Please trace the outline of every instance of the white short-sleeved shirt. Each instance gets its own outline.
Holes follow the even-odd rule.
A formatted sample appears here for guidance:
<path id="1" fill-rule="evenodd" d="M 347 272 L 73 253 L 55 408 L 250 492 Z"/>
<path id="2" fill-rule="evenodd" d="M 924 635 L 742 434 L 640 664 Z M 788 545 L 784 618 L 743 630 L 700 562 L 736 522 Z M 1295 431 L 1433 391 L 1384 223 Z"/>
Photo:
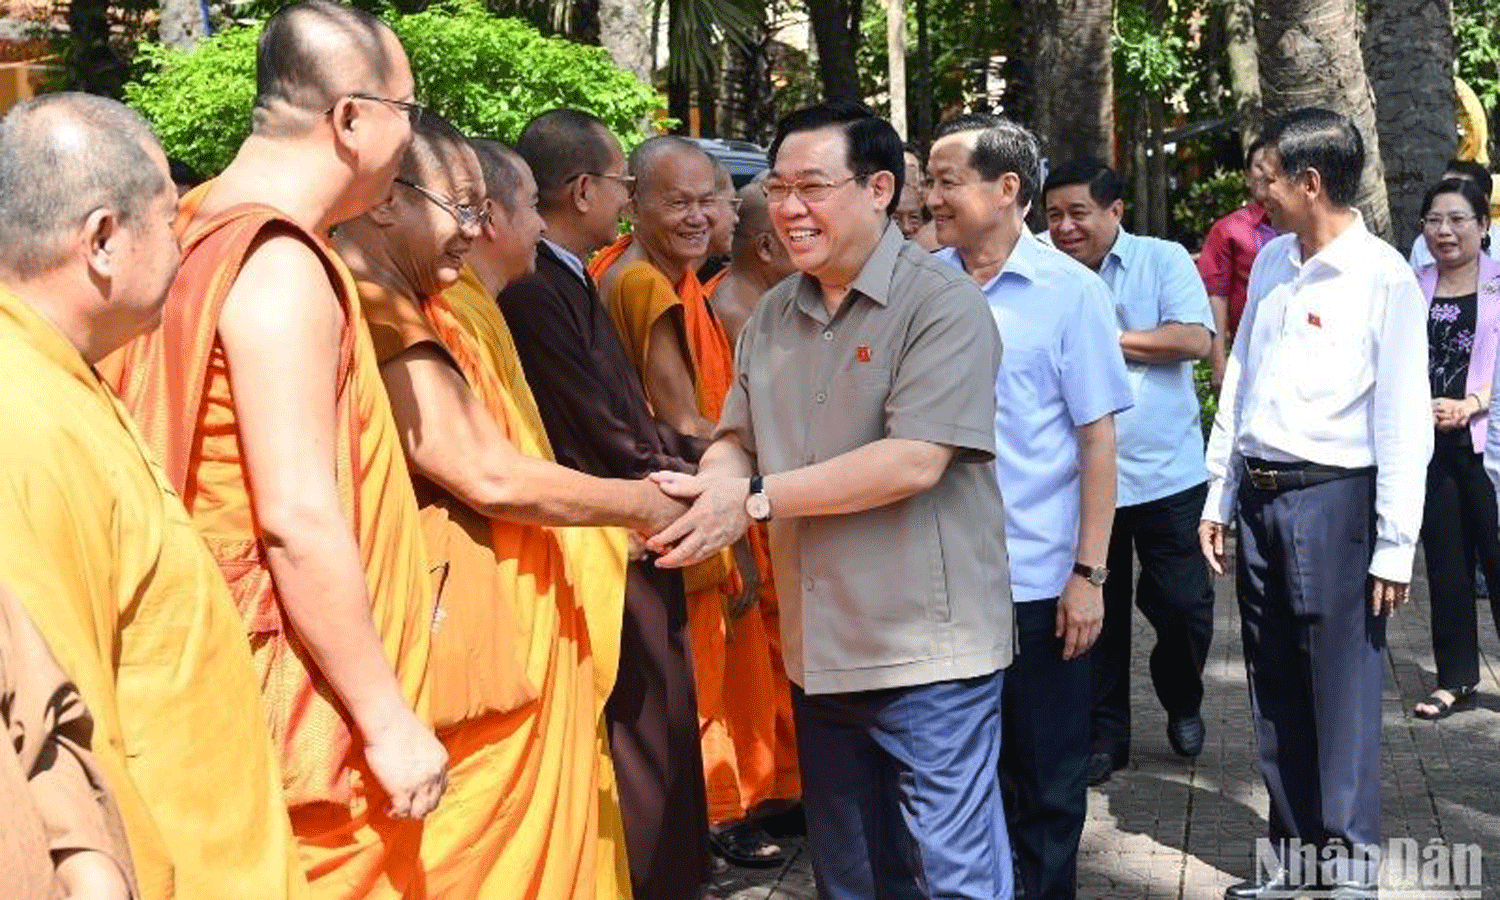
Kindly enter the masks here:
<path id="1" fill-rule="evenodd" d="M 1126 361 L 1135 405 L 1116 419 L 1119 482 L 1117 506 L 1130 506 L 1169 496 L 1207 481 L 1199 404 L 1193 384 L 1193 362 L 1145 363 Z M 1213 334 L 1214 322 L 1203 283 L 1187 251 L 1175 242 L 1129 234 L 1122 228 L 1100 266 L 1099 275 L 1110 288 L 1120 329 L 1127 331 L 1148 331 L 1169 323 L 1201 325 Z"/>
<path id="2" fill-rule="evenodd" d="M 1080 514 L 1080 468 L 1076 429 L 1132 405 L 1112 302 L 1101 278 L 1068 256 L 1035 240 L 1019 240 L 1002 270 L 982 288 L 1005 348 L 996 382 L 995 464 L 1006 511 L 1006 540 L 1014 601 L 1035 601 L 1059 597 L 1075 561 Z M 934 255 L 963 269 L 956 249 L 944 248 Z"/>

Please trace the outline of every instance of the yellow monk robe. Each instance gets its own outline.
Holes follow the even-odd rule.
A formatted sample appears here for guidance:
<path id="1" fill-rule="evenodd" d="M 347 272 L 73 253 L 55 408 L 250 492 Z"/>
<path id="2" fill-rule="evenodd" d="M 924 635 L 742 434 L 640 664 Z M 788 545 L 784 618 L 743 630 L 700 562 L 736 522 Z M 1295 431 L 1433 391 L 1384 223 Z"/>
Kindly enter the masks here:
<path id="1" fill-rule="evenodd" d="M 544 900 L 620 896 L 623 886 L 615 877 L 624 870 L 611 858 L 601 858 L 599 731 L 604 700 L 613 684 L 613 666 L 602 685 L 590 625 L 595 616 L 618 623 L 623 612 L 624 552 L 614 553 L 617 576 L 612 592 L 585 596 L 572 583 L 562 544 L 552 529 L 481 517 L 461 501 L 417 476 L 417 491 L 431 556 L 449 561 L 449 586 L 444 603 L 445 617 L 434 636 L 433 705 L 441 736 L 451 755 L 449 792 L 427 823 L 422 852 L 433 898 L 499 897 Z M 445 351 L 507 438 L 524 452 L 538 453 L 538 445 L 514 399 L 442 294 L 421 303 L 372 282 L 359 282 L 360 296 L 379 358 L 385 361 L 418 344 L 431 344 Z M 535 702 L 515 703 L 510 695 L 477 696 L 472 685 L 479 670 L 508 669 L 519 658 L 527 684 L 535 686 Z"/>
<path id="2" fill-rule="evenodd" d="M 0 454 L 0 579 L 12 588 L 94 717 L 92 740 L 97 764 L 119 804 L 143 899 L 172 897 L 187 899 L 250 900 L 304 897 L 306 892 L 285 810 L 274 749 L 268 734 L 242 625 L 222 576 L 185 510 L 112 392 L 57 330 L 8 292 L 0 290 L 0 366 L 9 376 L 0 381 L 0 420 L 6 423 Z"/>
<path id="3" fill-rule="evenodd" d="M 630 882 L 618 793 L 602 713 L 617 673 L 627 560 L 627 541 L 623 529 L 574 527 L 552 531 L 563 547 L 565 565 L 576 596 L 583 599 L 596 673 L 595 680 L 598 691 L 599 724 L 596 745 L 600 768 L 599 858 L 601 867 L 612 870 L 599 878 L 599 898 L 611 900 L 629 895 Z M 522 453 L 555 462 L 551 445 L 507 322 L 472 266 L 463 266 L 459 281 L 443 293 L 457 326 L 466 334 L 449 343 L 455 347 L 461 342 L 475 352 L 482 367 L 496 376 L 513 404 L 516 415 L 512 430 L 513 442 Z"/>
<path id="4" fill-rule="evenodd" d="M 726 611 L 743 586 L 728 549 L 684 573 L 690 638 L 696 686 L 710 823 L 721 824 L 743 819 L 749 807 L 769 795 L 769 783 L 747 782 L 740 766 L 726 704 L 728 663 L 727 652 L 731 639 L 741 640 L 739 622 L 728 623 Z M 693 372 L 699 414 L 716 423 L 732 379 L 732 357 L 726 333 L 710 312 L 697 277 L 688 272 L 674 287 L 659 270 L 644 260 L 621 262 L 631 240 L 628 235 L 594 257 L 589 269 L 599 282 L 615 266 L 604 304 L 638 373 L 644 378 L 651 330 L 657 320 L 676 311 Z M 750 702 L 765 702 L 770 679 L 768 661 L 749 671 L 734 669 L 733 693 L 750 695 Z"/>
<path id="5" fill-rule="evenodd" d="M 339 492 L 357 538 L 369 593 L 372 619 L 405 697 L 419 717 L 427 718 L 430 636 L 442 572 L 428 567 L 410 477 L 349 271 L 322 238 L 309 233 L 270 207 L 246 203 L 198 224 L 191 220 L 211 181 L 185 197 L 179 222 L 184 261 L 169 294 L 161 328 L 128 346 L 110 362 L 121 380 L 120 393 L 189 509 L 230 585 L 248 634 L 273 739 L 281 757 L 286 800 L 313 896 L 329 900 L 424 897 L 420 858 L 421 823 L 386 816 L 389 799 L 366 768 L 351 727 L 328 686 L 287 627 L 252 516 L 226 360 L 216 332 L 223 305 L 252 241 L 269 230 L 298 237 L 322 259 L 346 319 L 340 348 L 335 461 Z"/>

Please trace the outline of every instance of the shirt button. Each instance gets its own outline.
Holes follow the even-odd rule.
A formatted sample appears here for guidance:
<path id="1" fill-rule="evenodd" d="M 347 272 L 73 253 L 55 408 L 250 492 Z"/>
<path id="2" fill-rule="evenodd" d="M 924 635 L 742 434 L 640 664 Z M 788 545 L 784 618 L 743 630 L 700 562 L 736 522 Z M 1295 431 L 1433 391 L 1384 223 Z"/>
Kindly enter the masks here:
<path id="1" fill-rule="evenodd" d="M 825 402 L 827 396 L 822 392 L 820 392 L 815 395 L 815 401 L 820 404 Z"/>
<path id="2" fill-rule="evenodd" d="M 833 332 L 830 330 L 825 330 L 822 336 L 825 341 L 831 341 L 833 338 Z"/>

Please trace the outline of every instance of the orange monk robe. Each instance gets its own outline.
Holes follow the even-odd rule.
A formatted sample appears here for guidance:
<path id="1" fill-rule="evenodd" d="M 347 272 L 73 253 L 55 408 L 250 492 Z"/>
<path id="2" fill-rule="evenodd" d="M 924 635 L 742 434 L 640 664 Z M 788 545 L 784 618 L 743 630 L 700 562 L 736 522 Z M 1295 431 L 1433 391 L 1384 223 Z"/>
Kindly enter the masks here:
<path id="1" fill-rule="evenodd" d="M 0 461 L 0 579 L 14 591 L 93 716 L 96 760 L 119 805 L 144 898 L 176 897 L 239 900 L 304 897 L 306 892 L 284 806 L 274 749 L 265 727 L 250 651 L 225 581 L 188 515 L 116 398 L 61 333 L 16 297 L 0 290 L 0 367 L 11 376 L 0 382 L 0 421 L 6 422 Z"/>
<path id="2" fill-rule="evenodd" d="M 434 637 L 433 706 L 451 761 L 449 792 L 427 823 L 422 849 L 431 897 L 458 900 L 487 896 L 544 900 L 620 895 L 613 859 L 600 859 L 600 771 L 598 739 L 603 701 L 614 681 L 598 685 L 589 604 L 618 623 L 623 602 L 623 558 L 614 594 L 586 598 L 575 589 L 560 541 L 552 529 L 479 516 L 463 502 L 417 476 L 417 490 L 431 554 L 449 561 L 449 588 L 444 601 L 446 615 Z M 444 351 L 508 439 L 524 451 L 538 449 L 517 404 L 442 294 L 420 303 L 372 282 L 358 284 L 379 359 L 389 360 L 414 345 L 430 344 Z M 528 685 L 535 685 L 535 703 L 507 704 L 504 697 L 478 698 L 472 686 L 483 670 L 506 670 L 519 659 Z M 462 696 L 484 703 L 450 704 L 445 698 Z"/>
<path id="3" fill-rule="evenodd" d="M 552 531 L 563 547 L 565 564 L 576 596 L 583 600 L 593 654 L 600 715 L 596 745 L 600 769 L 599 858 L 601 867 L 612 871 L 599 877 L 599 900 L 616 900 L 629 894 L 630 882 L 618 791 L 602 713 L 614 683 L 619 661 L 620 632 L 627 563 L 627 542 L 624 529 L 572 527 Z M 509 393 L 516 415 L 511 437 L 522 454 L 556 461 L 532 389 L 527 380 L 509 325 L 473 268 L 465 264 L 458 282 L 443 293 L 455 321 L 468 336 L 451 342 L 454 347 L 461 341 L 475 351 L 484 368 L 498 377 L 500 385 Z"/>
<path id="4" fill-rule="evenodd" d="M 762 724 L 774 725 L 770 665 L 761 623 L 757 618 L 742 635 L 741 620 L 726 622 L 726 610 L 743 586 L 727 550 L 684 575 L 688 590 L 688 617 L 698 701 L 710 822 L 718 825 L 743 819 L 750 808 L 773 795 L 774 763 L 760 751 L 767 739 Z M 663 315 L 676 314 L 693 373 L 699 414 L 716 423 L 733 377 L 732 355 L 724 329 L 708 309 L 707 299 L 693 273 L 687 273 L 675 287 L 648 261 L 619 262 L 629 242 L 627 237 L 601 253 L 591 263 L 591 274 L 602 283 L 605 272 L 618 263 L 604 303 L 637 370 L 644 377 L 652 327 Z M 730 694 L 742 698 L 732 706 L 748 709 L 759 703 L 766 708 L 760 716 L 735 727 L 730 721 Z M 740 654 L 736 666 L 730 667 L 727 650 L 732 643 L 753 644 L 758 650 Z M 747 770 L 738 759 L 737 729 L 755 756 Z"/>
<path id="5" fill-rule="evenodd" d="M 0 810 L 4 810 L 5 827 L 0 829 L 0 872 L 5 873 L 7 900 L 53 900 L 62 892 L 55 875 L 60 856 L 77 851 L 96 851 L 111 860 L 133 896 L 137 897 L 130 854 L 119 813 L 91 748 L 93 722 L 74 685 L 64 673 L 18 600 L 0 585 L 0 730 L 7 745 L 0 748 Z"/>
<path id="6" fill-rule="evenodd" d="M 192 223 L 196 207 L 213 185 L 210 181 L 185 197 L 179 222 L 184 254 L 158 330 L 126 347 L 109 368 L 120 373 L 121 394 L 187 505 L 231 587 L 253 653 L 272 736 L 281 757 L 286 800 L 313 895 L 328 900 L 423 897 L 420 863 L 421 822 L 387 817 L 389 799 L 365 767 L 349 721 L 285 621 L 252 514 L 225 355 L 217 337 L 218 318 L 250 245 L 263 233 L 276 232 L 298 237 L 322 259 L 346 320 L 339 352 L 335 460 L 338 488 L 359 545 L 375 628 L 405 697 L 420 718 L 428 717 L 430 635 L 443 572 L 428 567 L 410 477 L 350 274 L 328 244 L 269 207 L 249 203 L 222 212 L 203 223 Z"/>

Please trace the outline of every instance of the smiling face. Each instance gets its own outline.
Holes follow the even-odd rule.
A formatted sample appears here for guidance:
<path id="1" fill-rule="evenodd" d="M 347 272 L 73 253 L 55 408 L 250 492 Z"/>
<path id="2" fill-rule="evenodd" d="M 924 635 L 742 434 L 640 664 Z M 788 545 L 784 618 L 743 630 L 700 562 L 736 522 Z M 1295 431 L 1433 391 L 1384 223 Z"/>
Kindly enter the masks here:
<path id="1" fill-rule="evenodd" d="M 1467 265 L 1473 262 L 1481 252 L 1481 242 L 1487 230 L 1488 222 L 1474 210 L 1463 196 L 1457 193 L 1442 193 L 1435 196 L 1429 209 L 1424 216 L 1423 233 L 1430 250 L 1440 269 L 1446 270 Z"/>
<path id="2" fill-rule="evenodd" d="M 495 250 L 504 265 L 503 275 L 508 283 L 535 271 L 536 246 L 545 229 L 545 224 L 538 210 L 538 193 L 536 183 L 528 166 L 518 159 L 510 159 L 509 163 L 515 166 L 519 184 L 509 206 L 515 211 L 509 213 L 500 205 L 491 203 L 492 223 L 490 227 Z"/>
<path id="3" fill-rule="evenodd" d="M 708 255 L 711 233 L 727 206 L 717 185 L 717 177 L 711 159 L 695 149 L 674 149 L 657 152 L 640 172 L 632 208 L 636 238 L 654 257 L 671 265 L 674 271 L 684 270 Z"/>
<path id="4" fill-rule="evenodd" d="M 972 165 L 974 147 L 981 133 L 976 129 L 947 135 L 934 144 L 929 157 L 930 184 L 926 201 L 932 212 L 939 243 L 964 249 L 977 247 L 1002 226 L 1002 214 L 1009 211 L 1013 214 L 1019 181 L 1012 173 L 1004 173 L 993 181 L 986 181 Z"/>
<path id="5" fill-rule="evenodd" d="M 390 236 L 394 254 L 408 270 L 410 279 L 426 296 L 446 288 L 458 280 L 463 261 L 478 233 L 478 224 L 461 224 L 458 206 L 478 208 L 482 201 L 482 177 L 477 157 L 467 144 L 445 142 L 431 148 L 424 164 L 416 168 L 421 177 L 414 182 L 419 188 L 397 183 L 391 206 L 395 219 Z"/>
<path id="6" fill-rule="evenodd" d="M 858 274 L 888 223 L 887 209 L 894 186 L 894 173 L 878 172 L 856 179 L 848 164 L 848 138 L 840 126 L 791 133 L 783 140 L 766 183 L 769 190 L 796 185 L 827 195 L 810 200 L 793 190 L 780 202 L 769 202 L 772 222 L 795 267 L 827 285 L 846 285 Z"/>
<path id="7" fill-rule="evenodd" d="M 1283 170 L 1278 152 L 1273 148 L 1268 148 L 1259 155 L 1261 170 L 1265 178 L 1263 205 L 1273 225 L 1280 231 L 1301 232 L 1312 219 L 1319 188 L 1316 175 L 1311 172 L 1289 173 Z"/>
<path id="8" fill-rule="evenodd" d="M 1101 207 L 1093 198 L 1087 184 L 1071 184 L 1052 188 L 1046 191 L 1045 206 L 1049 232 L 1055 247 L 1092 269 L 1098 269 L 1116 238 L 1123 213 L 1123 202 L 1118 200 Z"/>

